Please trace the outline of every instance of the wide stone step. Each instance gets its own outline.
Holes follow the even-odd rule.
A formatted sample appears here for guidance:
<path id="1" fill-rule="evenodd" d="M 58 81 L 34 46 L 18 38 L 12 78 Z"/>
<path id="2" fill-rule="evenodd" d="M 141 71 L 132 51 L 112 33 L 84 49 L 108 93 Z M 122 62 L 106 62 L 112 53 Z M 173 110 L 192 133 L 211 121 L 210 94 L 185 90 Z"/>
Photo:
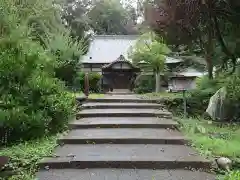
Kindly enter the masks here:
<path id="1" fill-rule="evenodd" d="M 172 114 L 170 112 L 166 111 L 159 110 L 153 109 L 131 109 L 127 108 L 129 109 L 85 109 L 77 113 L 77 119 L 85 117 L 155 117 L 168 118 L 172 118 Z"/>
<path id="2" fill-rule="evenodd" d="M 116 144 L 180 144 L 182 145 L 187 143 L 187 142 L 184 136 L 179 132 L 174 130 L 162 129 L 153 129 L 141 128 L 137 129 L 127 128 L 116 128 L 108 129 L 102 128 L 100 129 L 78 129 L 70 131 L 68 135 L 60 138 L 59 139 L 58 141 L 61 145 L 62 143 L 67 144 L 105 144 L 109 143 Z"/>
<path id="3" fill-rule="evenodd" d="M 116 91 L 112 92 L 108 92 L 105 94 L 110 95 L 116 95 L 114 96 L 118 95 L 116 96 L 121 95 L 134 95 L 134 93 L 130 91 Z"/>
<path id="4" fill-rule="evenodd" d="M 185 168 L 193 169 L 204 169 L 209 170 L 211 166 L 210 162 L 202 157 L 198 156 L 196 152 L 189 147 L 182 145 L 123 145 L 115 144 L 75 145 L 71 145 L 68 144 L 58 147 L 54 153 L 55 157 L 51 157 L 43 159 L 39 164 L 41 169 L 47 168 L 48 169 L 61 169 L 76 168 L 80 169 L 91 168 L 122 168 L 155 169 L 187 169 Z"/>
<path id="5" fill-rule="evenodd" d="M 41 171 L 37 173 L 37 179 L 40 180 L 215 180 L 215 175 L 204 172 L 197 171 L 181 170 L 159 170 L 137 169 L 66 169 L 62 170 L 56 169 L 51 169 L 47 171 Z"/>
<path id="6" fill-rule="evenodd" d="M 82 108 L 87 109 L 107 109 L 105 108 L 114 109 L 118 109 L 124 108 L 128 109 L 129 108 L 142 109 L 146 109 L 150 108 L 157 109 L 163 108 L 163 105 L 155 103 L 108 103 L 90 102 L 82 105 Z"/>
<path id="7" fill-rule="evenodd" d="M 90 102 L 110 102 L 114 103 L 119 102 L 125 103 L 129 102 L 136 103 L 159 103 L 160 101 L 161 100 L 147 99 L 141 99 L 134 96 L 130 96 L 128 97 L 127 95 L 119 96 L 114 95 L 112 96 L 106 96 L 103 98 L 89 98 L 85 101 Z M 77 100 L 79 99 L 77 98 L 76 98 Z"/>
<path id="8" fill-rule="evenodd" d="M 105 118 L 97 117 L 94 117 L 90 118 L 84 118 L 70 122 L 69 127 L 72 129 L 77 129 L 96 128 L 114 128 L 112 127 L 119 128 L 170 128 L 172 129 L 177 127 L 178 126 L 177 122 L 170 119 L 166 119 L 153 117 L 127 117 L 129 118 L 123 117 L 103 117 Z"/>

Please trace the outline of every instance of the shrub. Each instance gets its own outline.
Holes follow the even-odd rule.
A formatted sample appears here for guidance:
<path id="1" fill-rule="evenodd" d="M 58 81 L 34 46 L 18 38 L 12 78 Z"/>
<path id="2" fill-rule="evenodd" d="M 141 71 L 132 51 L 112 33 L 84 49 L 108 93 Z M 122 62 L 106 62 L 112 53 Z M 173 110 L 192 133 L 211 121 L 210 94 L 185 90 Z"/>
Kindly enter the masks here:
<path id="1" fill-rule="evenodd" d="M 135 84 L 134 92 L 135 91 L 137 93 L 149 93 L 154 91 L 155 87 L 155 76 L 153 75 L 141 75 L 136 79 Z"/>
<path id="2" fill-rule="evenodd" d="M 209 100 L 211 96 L 215 94 L 217 90 L 219 90 L 223 84 L 223 83 L 220 78 L 218 79 L 210 79 L 209 80 L 207 76 L 203 76 L 205 77 L 199 78 L 196 81 L 197 86 L 195 90 L 188 91 L 186 99 L 187 105 L 187 111 L 189 115 L 195 115 L 193 116 L 199 115 L 203 115 L 208 106 Z M 164 102 L 171 111 L 176 114 L 184 112 L 183 111 L 183 98 L 179 97 L 175 98 L 166 99 L 165 102 Z"/>
<path id="3" fill-rule="evenodd" d="M 235 171 L 228 172 L 230 173 L 225 176 L 221 178 L 218 179 L 223 180 L 239 180 L 240 178 L 240 171 L 235 170 Z"/>
<path id="4" fill-rule="evenodd" d="M 240 77 L 235 74 L 227 77 L 223 74 L 219 76 L 214 79 L 210 80 L 206 77 L 199 78 L 197 81 L 197 88 L 194 90 L 190 91 L 188 96 L 187 97 L 187 110 L 190 115 L 201 115 L 204 113 L 208 106 L 210 98 L 222 87 L 227 87 L 227 98 L 226 107 L 227 107 L 226 111 L 227 115 L 226 119 L 233 121 L 239 121 L 240 115 L 239 108 L 240 110 Z M 176 98 L 172 99 L 166 99 L 165 103 L 172 111 L 176 113 L 178 112 L 182 112 L 182 105 L 183 101 L 182 98 Z"/>
<path id="5" fill-rule="evenodd" d="M 70 32 L 67 33 L 59 34 L 52 37 L 49 41 L 47 45 L 51 52 L 51 53 L 55 55 L 57 61 L 57 65 L 55 69 L 56 75 L 56 77 L 64 81 L 68 86 L 72 86 L 74 82 L 74 79 L 77 75 L 77 66 L 79 62 L 80 56 L 82 56 L 84 50 L 83 43 L 76 40 L 73 40 L 70 36 Z"/>
<path id="6" fill-rule="evenodd" d="M 88 72 L 89 82 L 90 89 L 88 90 L 92 93 L 99 93 L 100 91 L 100 81 L 102 77 L 99 73 L 94 72 L 90 72 L 89 74 Z M 75 87 L 75 88 L 81 91 L 84 91 L 84 85 L 85 73 L 83 72 L 79 72 L 76 78 L 75 79 L 75 83 L 74 81 Z"/>
<path id="7" fill-rule="evenodd" d="M 229 77 L 228 76 L 226 84 L 227 90 L 228 108 L 229 112 L 228 113 L 230 120 L 235 121 L 240 121 L 240 110 L 239 112 L 240 106 L 240 76 L 236 75 L 233 75 Z"/>
<path id="8" fill-rule="evenodd" d="M 74 98 L 66 92 L 64 84 L 59 80 L 55 78 L 53 73 L 55 62 L 51 57 L 37 42 L 33 42 L 28 36 L 27 31 L 22 31 L 22 33 L 14 33 L 13 31 L 9 37 L 0 42 L 0 81 L 1 85 L 0 94 L 1 101 L 0 108 L 0 118 L 1 134 L 3 129 L 9 131 L 7 141 L 5 138 L 5 143 L 13 142 L 26 139 L 28 140 L 46 135 L 48 133 L 53 133 L 62 130 L 66 125 L 72 113 L 74 105 Z M 21 28 L 25 29 L 23 25 L 22 27 Z"/>

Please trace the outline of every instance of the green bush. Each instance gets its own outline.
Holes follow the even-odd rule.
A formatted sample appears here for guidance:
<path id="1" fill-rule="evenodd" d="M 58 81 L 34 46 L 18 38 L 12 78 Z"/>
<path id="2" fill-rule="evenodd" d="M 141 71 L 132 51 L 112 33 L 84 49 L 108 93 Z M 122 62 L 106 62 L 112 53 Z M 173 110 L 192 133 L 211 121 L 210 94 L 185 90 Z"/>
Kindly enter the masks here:
<path id="1" fill-rule="evenodd" d="M 73 96 L 67 93 L 64 84 L 59 80 L 54 77 L 54 69 L 55 61 L 38 43 L 31 40 L 28 36 L 25 26 L 20 26 L 18 30 L 16 29 L 11 32 L 11 35 L 0 42 L 0 81 L 1 85 L 0 94 L 0 129 L 1 135 L 4 134 L 3 130 L 8 130 L 7 139 L 4 139 L 5 143 L 10 143 L 22 140 L 27 140 L 43 136 L 49 133 L 54 133 L 62 130 L 67 124 L 68 120 L 73 112 L 74 104 L 75 102 Z M 19 29 L 22 30 L 22 33 L 17 33 Z"/>
<path id="2" fill-rule="evenodd" d="M 227 87 L 227 91 L 228 107 L 228 113 L 229 117 L 228 119 L 232 121 L 240 121 L 240 110 L 239 112 L 240 106 L 240 76 L 239 76 L 236 74 L 233 75 L 227 78 L 226 87 Z"/>
<path id="3" fill-rule="evenodd" d="M 102 77 L 99 73 L 94 72 L 90 72 L 89 74 L 88 72 L 89 82 L 89 91 L 92 93 L 99 93 L 101 89 L 100 86 L 100 81 Z M 82 91 L 84 91 L 84 85 L 85 73 L 83 72 L 79 72 L 78 74 L 77 72 L 77 77 L 75 79 L 74 86 L 75 84 L 75 89 Z"/>
<path id="4" fill-rule="evenodd" d="M 227 89 L 227 100 L 226 104 L 227 108 L 226 116 L 227 115 L 226 119 L 233 121 L 239 121 L 240 117 L 240 77 L 236 74 L 228 76 L 227 76 L 223 74 L 222 75 L 210 80 L 206 77 L 204 77 L 197 79 L 197 88 L 194 90 L 190 91 L 187 97 L 187 111 L 189 115 L 203 115 L 207 108 L 209 103 L 210 98 L 222 87 L 226 87 Z M 181 98 L 174 98 L 172 99 L 167 99 L 166 98 L 165 103 L 171 111 L 175 113 L 179 113 L 183 112 L 183 99 Z"/>
<path id="5" fill-rule="evenodd" d="M 206 110 L 208 106 L 209 101 L 211 97 L 211 96 L 215 94 L 217 90 L 219 90 L 223 84 L 223 82 L 219 79 L 210 79 L 209 80 L 207 76 L 203 76 L 205 77 L 199 78 L 196 81 L 197 86 L 196 89 L 187 92 L 186 103 L 187 101 L 187 111 L 190 116 L 195 115 L 193 116 L 199 115 L 203 115 Z M 165 102 L 164 102 L 171 111 L 176 114 L 181 114 L 183 111 L 183 98 L 179 97 L 178 98 L 174 98 L 166 99 Z"/>
<path id="6" fill-rule="evenodd" d="M 239 180 L 240 178 L 240 171 L 235 170 L 235 171 L 228 172 L 230 173 L 224 176 L 225 177 L 220 177 L 219 180 Z"/>
<path id="7" fill-rule="evenodd" d="M 142 93 L 150 93 L 154 91 L 155 87 L 155 77 L 154 75 L 148 76 L 150 75 L 141 75 L 136 79 L 135 84 L 134 92 L 141 94 Z"/>
<path id="8" fill-rule="evenodd" d="M 68 86 L 72 86 L 74 82 L 74 79 L 77 75 L 77 64 L 78 66 L 80 56 L 83 54 L 84 47 L 82 42 L 78 42 L 77 40 L 73 40 L 70 36 L 70 32 L 62 34 L 60 34 L 56 35 L 50 39 L 47 45 L 48 47 L 46 48 L 50 49 L 51 53 L 55 55 L 57 63 L 57 65 L 55 69 L 55 73 L 56 77 L 64 81 Z"/>

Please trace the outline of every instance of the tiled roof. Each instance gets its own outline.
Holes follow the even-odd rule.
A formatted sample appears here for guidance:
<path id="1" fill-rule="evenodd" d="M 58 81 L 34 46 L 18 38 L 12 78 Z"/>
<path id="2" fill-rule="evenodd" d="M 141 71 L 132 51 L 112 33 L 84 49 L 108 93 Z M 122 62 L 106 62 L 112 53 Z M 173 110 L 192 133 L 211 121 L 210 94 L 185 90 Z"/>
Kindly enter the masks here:
<path id="1" fill-rule="evenodd" d="M 172 74 L 174 74 L 173 77 L 181 76 L 190 77 L 201 77 L 205 75 L 207 73 L 198 71 L 197 70 L 192 68 L 188 68 L 180 72 L 176 72 Z"/>
<path id="2" fill-rule="evenodd" d="M 116 60 L 108 64 L 107 64 L 101 68 L 106 68 L 110 67 L 113 63 L 120 62 L 125 62 L 132 63 L 126 59 L 123 55 L 120 55 Z"/>
<path id="3" fill-rule="evenodd" d="M 135 66 L 128 60 L 122 55 L 120 55 L 116 60 L 102 67 L 103 68 L 109 68 L 114 64 L 118 62 L 125 62 L 131 64 L 132 68 L 139 69 L 139 68 Z"/>
<path id="4" fill-rule="evenodd" d="M 95 36 L 90 44 L 89 50 L 86 56 L 83 57 L 81 61 L 83 63 L 110 63 L 114 61 L 121 55 L 122 55 L 126 58 L 128 58 L 128 52 L 130 48 L 130 47 L 134 46 L 136 42 L 139 37 L 138 35 L 98 35 L 96 36 Z M 181 59 L 178 59 L 167 57 L 166 63 L 174 63 L 181 62 Z M 132 60 L 128 59 L 126 59 L 130 61 Z"/>

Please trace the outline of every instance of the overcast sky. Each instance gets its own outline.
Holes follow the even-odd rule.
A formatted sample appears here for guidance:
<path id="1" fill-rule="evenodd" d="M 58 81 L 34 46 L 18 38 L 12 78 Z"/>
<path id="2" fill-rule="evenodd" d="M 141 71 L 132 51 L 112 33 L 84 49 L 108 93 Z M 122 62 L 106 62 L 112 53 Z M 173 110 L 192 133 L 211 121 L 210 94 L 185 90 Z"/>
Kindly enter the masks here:
<path id="1" fill-rule="evenodd" d="M 137 8 L 137 0 L 121 0 L 121 2 L 125 3 L 129 3 L 130 2 L 133 7 Z"/>

